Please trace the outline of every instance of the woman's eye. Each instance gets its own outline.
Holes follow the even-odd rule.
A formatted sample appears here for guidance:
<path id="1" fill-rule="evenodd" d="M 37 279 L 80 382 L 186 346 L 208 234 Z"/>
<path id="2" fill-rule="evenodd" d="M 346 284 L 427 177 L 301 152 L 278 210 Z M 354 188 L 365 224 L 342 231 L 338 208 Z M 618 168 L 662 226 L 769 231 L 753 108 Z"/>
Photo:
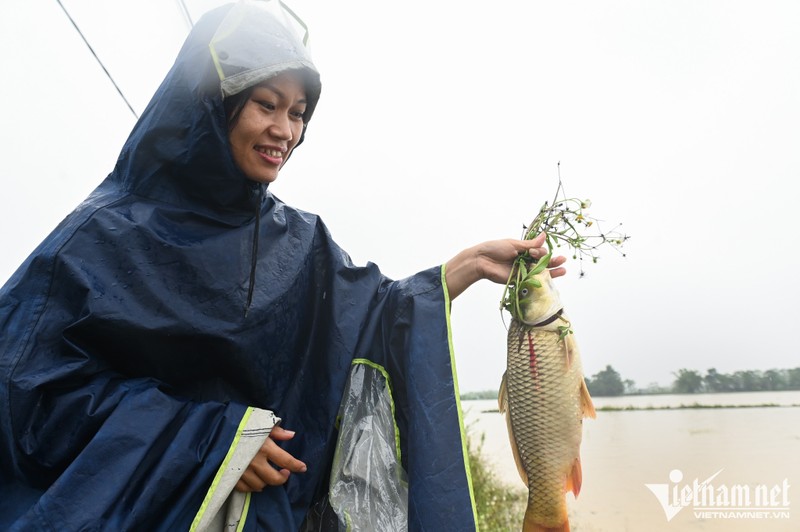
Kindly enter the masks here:
<path id="1" fill-rule="evenodd" d="M 271 111 L 274 111 L 276 107 L 273 103 L 266 101 L 257 101 L 258 104 L 264 108 Z"/>
<path id="2" fill-rule="evenodd" d="M 304 116 L 304 111 L 293 111 L 289 114 L 294 118 L 302 120 Z"/>

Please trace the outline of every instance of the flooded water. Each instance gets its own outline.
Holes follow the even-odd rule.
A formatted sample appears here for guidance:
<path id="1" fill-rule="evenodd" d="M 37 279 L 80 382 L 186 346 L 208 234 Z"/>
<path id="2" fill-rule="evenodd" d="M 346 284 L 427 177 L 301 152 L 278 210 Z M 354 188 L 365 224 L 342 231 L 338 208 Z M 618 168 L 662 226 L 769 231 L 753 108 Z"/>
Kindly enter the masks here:
<path id="1" fill-rule="evenodd" d="M 740 532 L 748 531 L 800 531 L 800 392 L 755 392 L 753 393 L 640 396 L 595 399 L 595 406 L 655 408 L 689 405 L 726 405 L 730 408 L 617 411 L 598 411 L 596 420 L 585 420 L 582 450 L 583 484 L 579 499 L 568 496 L 572 529 L 576 532 L 664 531 Z M 483 454 L 495 467 L 499 477 L 510 486 L 526 491 L 518 476 L 510 448 L 504 418 L 498 413 L 496 401 L 464 401 L 465 422 L 472 437 L 484 434 Z M 646 484 L 661 494 L 666 509 Z M 766 404 L 785 405 L 774 407 L 740 407 Z M 666 511 L 674 513 L 668 521 Z M 688 499 L 681 503 L 681 493 Z"/>

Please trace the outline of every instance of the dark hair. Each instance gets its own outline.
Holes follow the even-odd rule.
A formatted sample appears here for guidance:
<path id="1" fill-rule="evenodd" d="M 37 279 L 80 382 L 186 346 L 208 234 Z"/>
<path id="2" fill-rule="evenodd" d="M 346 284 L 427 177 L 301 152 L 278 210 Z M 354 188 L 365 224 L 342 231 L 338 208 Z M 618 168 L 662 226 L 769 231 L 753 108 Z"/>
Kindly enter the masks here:
<path id="1" fill-rule="evenodd" d="M 229 130 L 233 128 L 238 120 L 242 110 L 250 97 L 255 87 L 254 85 L 236 94 L 230 96 L 223 101 L 224 110 L 227 121 L 227 125 Z"/>
<path id="2" fill-rule="evenodd" d="M 224 99 L 223 103 L 228 129 L 232 129 L 236 125 L 242 110 L 258 84 L 257 84 Z M 302 78 L 307 99 L 307 106 L 303 117 L 304 131 L 316 106 L 319 95 L 318 78 L 313 78 L 316 74 L 306 69 L 299 69 L 292 72 L 298 72 Z"/>

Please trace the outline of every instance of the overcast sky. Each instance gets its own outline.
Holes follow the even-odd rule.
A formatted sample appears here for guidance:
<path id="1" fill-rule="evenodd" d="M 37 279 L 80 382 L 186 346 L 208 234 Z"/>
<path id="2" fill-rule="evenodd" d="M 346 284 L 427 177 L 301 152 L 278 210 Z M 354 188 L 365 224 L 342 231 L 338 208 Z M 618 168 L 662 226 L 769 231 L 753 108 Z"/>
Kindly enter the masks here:
<path id="1" fill-rule="evenodd" d="M 323 94 L 306 139 L 271 190 L 289 204 L 322 215 L 335 239 L 360 264 L 373 261 L 395 279 L 443 262 L 464 248 L 488 239 L 515 237 L 556 189 L 558 161 L 567 195 L 592 199 L 591 214 L 610 223 L 622 222 L 630 238 L 625 259 L 608 249 L 580 280 L 576 262 L 558 285 L 581 348 L 585 373 L 591 376 L 609 364 L 642 387 L 654 382 L 669 384 L 678 368 L 724 371 L 800 367 L 800 349 L 797 340 L 800 256 L 796 225 L 800 186 L 800 5 L 797 1 L 669 0 L 494 1 L 436 0 L 399 2 L 298 0 L 286 2 L 310 25 L 312 54 L 323 76 Z M 4 49 L 0 141 L 0 243 L 0 281 L 7 279 L 33 249 L 110 171 L 135 119 L 54 0 L 0 3 L 0 49 Z M 176 0 L 116 1 L 62 0 L 136 111 L 141 112 L 169 68 L 190 27 Z M 461 391 L 496 389 L 505 366 L 505 329 L 498 307 L 503 287 L 484 280 L 453 302 L 453 331 Z M 184 0 L 194 20 L 218 1 Z"/>

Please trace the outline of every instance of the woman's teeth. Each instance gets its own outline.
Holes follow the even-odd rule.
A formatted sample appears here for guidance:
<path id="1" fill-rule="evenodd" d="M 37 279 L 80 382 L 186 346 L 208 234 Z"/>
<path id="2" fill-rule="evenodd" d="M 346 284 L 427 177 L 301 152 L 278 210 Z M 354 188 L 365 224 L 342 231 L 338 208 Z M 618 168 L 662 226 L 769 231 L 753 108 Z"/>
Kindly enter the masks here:
<path id="1" fill-rule="evenodd" d="M 259 152 L 263 153 L 271 157 L 280 158 L 282 158 L 283 154 L 283 152 L 279 150 L 270 149 L 256 148 Z"/>

